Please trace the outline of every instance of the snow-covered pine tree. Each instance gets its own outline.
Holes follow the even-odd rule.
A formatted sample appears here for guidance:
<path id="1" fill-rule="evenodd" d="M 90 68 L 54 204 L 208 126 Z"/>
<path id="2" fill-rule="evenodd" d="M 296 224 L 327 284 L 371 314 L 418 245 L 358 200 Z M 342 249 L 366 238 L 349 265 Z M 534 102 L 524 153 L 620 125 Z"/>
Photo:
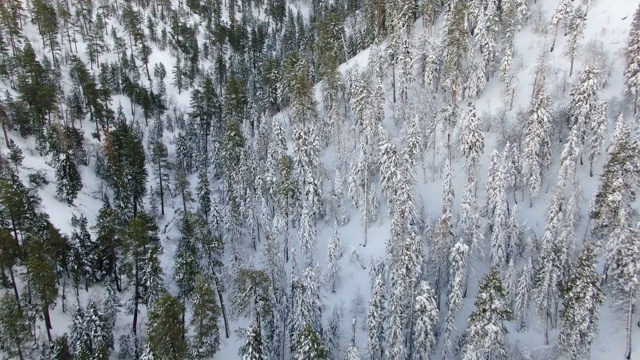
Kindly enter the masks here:
<path id="1" fill-rule="evenodd" d="M 414 308 L 415 313 L 414 318 L 415 320 L 413 332 L 413 351 L 412 358 L 418 360 L 429 360 L 433 348 L 436 343 L 436 328 L 438 320 L 438 311 L 435 303 L 433 291 L 426 281 L 422 281 L 418 288 Z"/>
<path id="2" fill-rule="evenodd" d="M 470 102 L 465 116 L 459 141 L 459 151 L 464 156 L 468 174 L 468 179 L 476 179 L 480 157 L 484 150 L 484 135 L 480 129 L 480 119 L 477 117 L 474 103 Z"/>
<path id="3" fill-rule="evenodd" d="M 343 250 L 341 240 L 339 234 L 339 230 L 338 225 L 336 222 L 334 225 L 334 230 L 333 234 L 330 239 L 328 245 L 328 259 L 327 280 L 327 284 L 330 290 L 334 293 L 336 292 L 336 285 L 338 284 L 340 277 L 340 267 L 338 262 L 342 255 Z"/>
<path id="4" fill-rule="evenodd" d="M 592 178 L 593 176 L 593 163 L 598 160 L 602 152 L 604 145 L 604 137 L 608 127 L 608 107 L 606 102 L 602 102 L 598 104 L 593 120 L 590 125 L 589 132 L 590 136 L 589 139 L 589 160 L 590 164 L 589 173 Z"/>
<path id="5" fill-rule="evenodd" d="M 542 173 L 551 163 L 551 125 L 550 98 L 544 91 L 544 85 L 540 84 L 539 89 L 535 92 L 529 112 L 525 135 L 523 153 L 521 160 L 524 178 L 529 190 L 530 207 L 539 192 L 542 180 Z M 543 83 L 543 78 L 537 80 Z"/>
<path id="6" fill-rule="evenodd" d="M 563 211 L 564 215 L 561 232 L 556 240 L 557 255 L 560 262 L 558 265 L 563 271 L 563 276 L 567 276 L 569 271 L 569 263 L 571 259 L 576 257 L 577 247 L 576 229 L 578 220 L 580 215 L 580 202 L 582 194 L 582 190 L 576 181 L 573 185 L 573 191 Z"/>
<path id="7" fill-rule="evenodd" d="M 473 34 L 474 42 L 478 48 L 482 57 L 482 65 L 481 70 L 486 77 L 486 81 L 493 74 L 497 52 L 497 47 L 496 40 L 498 36 L 501 15 L 498 10 L 500 5 L 498 0 L 490 0 L 485 3 L 485 8 L 479 12 L 477 19 L 477 25 Z"/>
<path id="8" fill-rule="evenodd" d="M 452 248 L 449 256 L 450 268 L 448 296 L 448 311 L 446 317 L 446 322 L 443 345 L 443 357 L 448 358 L 453 352 L 452 343 L 452 337 L 455 337 L 458 330 L 455 325 L 455 318 L 462 305 L 462 301 L 464 296 L 464 287 L 468 269 L 467 265 L 469 253 L 469 247 L 465 244 L 463 240 L 459 240 Z"/>
<path id="9" fill-rule="evenodd" d="M 454 243 L 453 217 L 452 213 L 453 201 L 453 188 L 451 163 L 447 160 L 444 171 L 443 194 L 443 210 L 436 226 L 430 246 L 429 256 L 430 272 L 435 284 L 436 304 L 440 309 L 442 298 L 442 293 L 446 288 L 450 265 L 448 260 Z"/>
<path id="10" fill-rule="evenodd" d="M 377 274 L 373 286 L 371 299 L 367 316 L 367 346 L 369 358 L 372 360 L 380 360 L 384 359 L 384 328 L 386 312 L 385 306 L 386 294 L 386 290 L 384 286 L 383 278 L 382 274 Z"/>
<path id="11" fill-rule="evenodd" d="M 507 359 L 506 342 L 506 338 L 507 330 L 503 321 L 511 320 L 512 314 L 505 302 L 505 292 L 497 269 L 493 266 L 489 273 L 481 280 L 479 293 L 476 297 L 475 306 L 476 310 L 470 315 L 468 322 L 468 327 L 466 333 L 465 344 L 462 350 L 462 360 L 482 359 L 484 358 L 491 359 Z"/>
<path id="12" fill-rule="evenodd" d="M 593 124 L 599 114 L 598 109 L 599 104 L 598 95 L 599 86 L 598 81 L 598 71 L 591 67 L 587 67 L 579 76 L 577 82 L 573 85 L 570 93 L 569 110 L 573 126 L 577 127 L 577 131 L 580 135 L 580 144 L 584 145 L 585 141 L 592 136 L 590 129 L 596 128 Z M 582 165 L 582 158 L 580 162 Z"/>
<path id="13" fill-rule="evenodd" d="M 554 50 L 556 40 L 558 31 L 561 25 L 564 27 L 565 31 L 568 29 L 571 19 L 572 12 L 573 8 L 572 4 L 573 0 L 560 0 L 552 16 L 550 26 L 550 31 L 554 33 L 550 52 Z"/>
<path id="14" fill-rule="evenodd" d="M 60 200 L 64 200 L 69 204 L 73 204 L 73 203 L 83 186 L 81 176 L 70 152 L 68 151 L 59 155 L 59 159 L 56 162 L 56 169 L 55 173 L 56 177 L 56 195 Z"/>
<path id="15" fill-rule="evenodd" d="M 513 259 L 509 259 L 508 264 L 504 273 L 504 278 L 506 299 L 510 309 L 514 308 L 513 304 L 517 289 L 518 281 L 517 275 L 517 271 L 515 267 Z"/>
<path id="16" fill-rule="evenodd" d="M 198 261 L 198 251 L 196 241 L 196 231 L 194 221 L 195 217 L 194 213 L 188 212 L 184 213 L 179 225 L 179 228 L 181 236 L 177 239 L 177 245 L 174 254 L 174 266 L 173 279 L 178 288 L 178 298 L 182 300 L 190 299 L 194 289 L 195 280 L 199 270 Z"/>
<path id="17" fill-rule="evenodd" d="M 442 69 L 443 77 L 443 85 L 451 92 L 451 104 L 457 104 L 458 94 L 462 89 L 463 70 L 464 71 L 463 61 L 465 60 L 468 49 L 467 38 L 468 40 L 468 31 L 466 23 L 466 3 L 458 1 L 451 6 L 451 11 L 448 11 L 445 17 L 445 27 L 443 53 L 442 57 L 443 61 Z"/>
<path id="18" fill-rule="evenodd" d="M 358 348 L 356 344 L 356 321 L 355 317 L 352 321 L 352 332 L 350 346 L 349 346 L 345 355 L 345 360 L 360 360 L 360 356 Z"/>
<path id="19" fill-rule="evenodd" d="M 561 354 L 565 354 L 568 358 L 577 360 L 589 357 L 591 343 L 597 330 L 599 308 L 604 300 L 604 294 L 600 288 L 601 277 L 596 271 L 596 253 L 588 246 L 583 249 L 563 287 L 563 308 L 560 314 L 561 328 L 558 338 L 558 349 Z"/>
<path id="20" fill-rule="evenodd" d="M 559 300 L 558 285 L 561 280 L 562 270 L 560 267 L 560 260 L 555 240 L 562 223 L 563 213 L 562 214 L 563 194 L 563 189 L 557 189 L 552 199 L 548 211 L 547 221 L 541 242 L 541 253 L 538 260 L 535 282 L 535 291 L 534 295 L 537 306 L 538 313 L 544 325 L 545 342 L 548 344 L 548 339 L 549 327 L 555 324 L 555 319 L 557 311 L 557 304 Z"/>
<path id="21" fill-rule="evenodd" d="M 596 221 L 594 231 L 597 239 L 604 237 L 610 233 L 611 225 L 619 222 L 619 212 L 623 210 L 628 214 L 634 213 L 630 205 L 636 199 L 635 192 L 640 181 L 640 169 L 635 159 L 638 152 L 637 145 L 632 143 L 630 130 L 622 116 L 620 116 L 613 133 L 608 151 L 609 159 L 604 168 L 600 185 L 595 195 L 590 212 L 590 217 Z"/>
<path id="22" fill-rule="evenodd" d="M 307 323 L 302 332 L 296 335 L 296 350 L 291 359 L 298 360 L 328 360 L 328 353 L 322 339 L 312 327 L 310 323 Z"/>
<path id="23" fill-rule="evenodd" d="M 485 87 L 487 82 L 487 76 L 483 64 L 478 64 L 476 53 L 474 46 L 475 44 L 472 40 L 468 40 L 468 48 L 473 49 L 473 50 L 467 52 L 465 61 L 467 68 L 467 79 L 463 85 L 462 98 L 472 100 L 476 98 Z"/>
<path id="24" fill-rule="evenodd" d="M 390 298 L 388 309 L 387 325 L 385 331 L 385 336 L 383 348 L 384 359 L 395 359 L 406 360 L 408 353 L 405 341 L 405 332 L 406 330 L 404 322 L 406 314 L 403 311 L 402 302 L 405 289 L 402 289 L 401 286 L 394 286 Z"/>
<path id="25" fill-rule="evenodd" d="M 84 279 L 86 291 L 88 287 L 99 279 L 99 275 L 96 270 L 99 261 L 96 258 L 96 245 L 92 240 L 87 228 L 88 219 L 82 214 L 78 217 L 73 214 L 71 222 L 74 229 L 70 239 L 70 268 L 73 278 L 74 285 L 76 289 L 76 297 L 79 298 L 78 289 L 80 284 L 80 280 Z"/>
<path id="26" fill-rule="evenodd" d="M 495 206 L 492 216 L 491 237 L 491 257 L 492 265 L 501 270 L 507 265 L 508 233 L 508 208 L 509 206 L 506 193 L 507 187 L 507 175 L 509 160 L 506 154 L 502 158 L 502 163 L 497 171 L 497 175 L 492 180 L 496 182 L 491 185 L 493 199 L 492 202 Z M 509 143 L 504 151 L 508 151 Z"/>
<path id="27" fill-rule="evenodd" d="M 342 314 L 343 310 L 341 306 L 336 305 L 334 307 L 329 320 L 329 323 L 324 336 L 326 340 L 327 344 L 328 351 L 331 358 L 338 358 L 341 352 L 340 346 L 341 334 L 340 324 L 342 320 Z"/>
<path id="28" fill-rule="evenodd" d="M 640 28 L 640 5 L 634 14 L 629 35 L 628 43 L 626 51 L 626 65 L 624 74 L 626 86 L 626 93 L 632 97 L 634 101 L 634 113 L 637 117 L 640 112 L 638 110 L 640 107 Z"/>
<path id="29" fill-rule="evenodd" d="M 196 359 L 207 359 L 212 357 L 218 351 L 220 340 L 218 321 L 220 311 L 215 296 L 214 292 L 207 280 L 203 277 L 199 275 L 195 279 L 192 300 L 192 313 L 190 322 L 193 335 L 190 342 L 191 346 L 190 354 Z"/>
<path id="30" fill-rule="evenodd" d="M 498 150 L 494 149 L 491 154 L 490 159 L 486 193 L 486 202 L 485 213 L 489 216 L 493 217 L 493 214 L 497 205 L 498 196 L 500 191 L 501 183 L 501 156 Z"/>
<path id="31" fill-rule="evenodd" d="M 308 202 L 305 202 L 300 217 L 300 227 L 298 233 L 298 239 L 303 257 L 307 266 L 311 266 L 315 262 L 314 260 L 317 243 L 316 222 L 314 218 L 313 213 Z"/>
<path id="32" fill-rule="evenodd" d="M 605 255 L 606 263 L 605 267 L 607 280 L 611 288 L 616 307 L 625 314 L 626 340 L 625 359 L 632 359 L 631 346 L 632 342 L 631 337 L 633 312 L 640 288 L 640 235 L 637 229 L 629 225 L 630 218 L 627 207 L 621 207 L 617 214 L 618 218 L 611 233 L 605 248 Z"/>
<path id="33" fill-rule="evenodd" d="M 534 281 L 534 271 L 531 257 L 529 256 L 520 274 L 516 291 L 514 305 L 514 313 L 516 318 L 519 322 L 518 330 L 522 330 L 526 325 L 526 321 L 528 317 L 529 309 L 531 298 L 531 292 L 534 286 L 533 279 Z"/>
<path id="34" fill-rule="evenodd" d="M 567 25 L 567 31 L 569 34 L 569 38 L 565 46 L 565 53 L 570 57 L 570 65 L 569 76 L 571 77 L 573 72 L 574 62 L 579 46 L 579 42 L 583 36 L 586 18 L 586 13 L 582 6 L 577 5 L 573 10 Z"/>
<path id="35" fill-rule="evenodd" d="M 507 227 L 507 238 L 508 244 L 506 248 L 507 262 L 514 258 L 521 253 L 523 242 L 523 238 L 524 236 L 520 222 L 518 206 L 512 206 L 510 209 L 510 214 L 509 221 Z"/>
<path id="36" fill-rule="evenodd" d="M 239 353 L 242 360 L 264 360 L 265 357 L 263 349 L 264 345 L 262 337 L 257 325 L 253 322 L 246 330 L 244 334 L 245 340 L 244 345 L 240 348 Z"/>

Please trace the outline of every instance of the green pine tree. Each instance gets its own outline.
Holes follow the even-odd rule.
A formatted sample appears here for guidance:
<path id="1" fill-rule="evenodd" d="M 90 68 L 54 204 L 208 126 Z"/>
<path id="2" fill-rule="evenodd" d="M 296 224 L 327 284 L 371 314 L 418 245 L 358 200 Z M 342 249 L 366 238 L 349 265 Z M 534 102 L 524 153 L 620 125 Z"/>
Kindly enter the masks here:
<path id="1" fill-rule="evenodd" d="M 186 332 L 182 320 L 185 309 L 178 299 L 173 297 L 166 291 L 158 300 L 154 307 L 149 313 L 149 318 L 147 330 L 147 342 L 154 359 L 163 360 L 179 360 L 187 358 L 188 350 L 188 345 L 186 341 Z"/>

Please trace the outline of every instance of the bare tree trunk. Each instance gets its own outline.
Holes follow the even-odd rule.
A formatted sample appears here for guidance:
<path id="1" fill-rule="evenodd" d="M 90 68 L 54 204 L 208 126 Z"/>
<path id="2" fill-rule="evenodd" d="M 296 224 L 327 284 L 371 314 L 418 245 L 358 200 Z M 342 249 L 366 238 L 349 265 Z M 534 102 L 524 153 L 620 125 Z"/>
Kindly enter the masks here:
<path id="1" fill-rule="evenodd" d="M 220 304 L 220 308 L 222 312 L 224 322 L 225 330 L 225 334 L 226 338 L 229 338 L 230 334 L 228 317 L 227 316 L 226 308 L 224 302 L 222 287 L 217 275 L 214 271 L 213 276 L 213 277 L 218 295 Z"/>
<path id="2" fill-rule="evenodd" d="M 52 338 L 50 330 L 52 329 L 51 321 L 49 311 L 48 305 L 43 305 L 43 311 L 45 323 L 48 339 L 50 343 L 52 342 Z"/>
<path id="3" fill-rule="evenodd" d="M 632 343 L 631 338 L 632 322 L 632 318 L 634 303 L 632 299 L 636 297 L 632 297 L 629 301 L 627 316 L 627 336 L 626 352 L 625 359 L 629 360 L 631 359 Z"/>
<path id="4" fill-rule="evenodd" d="M 14 273 L 12 267 L 9 267 L 9 272 L 11 277 L 12 287 L 13 287 L 14 293 L 16 299 L 16 303 L 20 311 L 22 310 L 20 302 L 19 294 L 17 286 L 15 279 Z"/>

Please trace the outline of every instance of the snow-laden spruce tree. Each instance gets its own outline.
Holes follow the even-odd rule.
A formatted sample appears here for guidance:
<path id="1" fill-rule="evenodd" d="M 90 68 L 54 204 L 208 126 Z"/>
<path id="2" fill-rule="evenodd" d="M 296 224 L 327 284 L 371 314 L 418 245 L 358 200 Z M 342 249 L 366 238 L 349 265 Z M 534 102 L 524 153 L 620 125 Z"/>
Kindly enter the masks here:
<path id="1" fill-rule="evenodd" d="M 336 287 L 339 281 L 340 277 L 340 267 L 338 263 L 343 251 L 342 246 L 341 240 L 339 234 L 339 230 L 338 225 L 336 222 L 334 225 L 334 231 L 329 241 L 328 246 L 328 257 L 327 280 L 327 284 L 330 290 L 334 293 L 336 292 Z"/>
<path id="2" fill-rule="evenodd" d="M 497 205 L 498 198 L 502 185 L 501 164 L 502 164 L 500 152 L 496 149 L 491 152 L 488 176 L 486 194 L 486 203 L 485 212 L 488 216 L 493 217 L 493 214 Z"/>
<path id="3" fill-rule="evenodd" d="M 589 150 L 589 160 L 590 166 L 589 171 L 590 177 L 593 177 L 593 163 L 599 159 L 604 146 L 604 137 L 608 127 L 608 106 L 606 102 L 602 102 L 598 104 L 592 121 L 589 127 L 589 136 L 588 140 Z"/>
<path id="4" fill-rule="evenodd" d="M 570 92 L 569 109 L 572 125 L 577 125 L 581 133 L 581 144 L 584 144 L 585 139 L 582 133 L 591 129 L 593 121 L 598 113 L 597 109 L 599 105 L 598 92 L 599 88 L 598 77 L 598 71 L 591 67 L 587 67 L 579 76 L 576 83 L 572 87 Z"/>
<path id="5" fill-rule="evenodd" d="M 474 103 L 470 102 L 463 122 L 461 134 L 459 140 L 459 151 L 465 158 L 465 163 L 468 174 L 468 178 L 476 181 L 477 174 L 480 158 L 484 150 L 484 135 L 480 129 L 481 120 L 477 117 Z"/>
<path id="6" fill-rule="evenodd" d="M 569 38 L 565 46 L 565 53 L 570 57 L 570 66 L 569 75 L 571 78 L 573 71 L 575 58 L 579 48 L 579 42 L 583 36 L 584 29 L 586 25 L 585 23 L 586 19 L 586 13 L 582 6 L 577 5 L 573 10 L 567 25 L 567 31 L 569 34 Z"/>
<path id="7" fill-rule="evenodd" d="M 498 10 L 499 4 L 499 0 L 490 0 L 485 2 L 487 6 L 480 13 L 477 19 L 477 25 L 474 34 L 474 41 L 481 55 L 482 61 L 481 71 L 485 74 L 487 81 L 493 74 L 497 52 L 497 46 L 496 41 L 500 28 L 500 14 Z"/>
<path id="8" fill-rule="evenodd" d="M 558 351 L 573 360 L 589 358 L 590 346 L 597 329 L 599 310 L 605 296 L 600 287 L 601 277 L 596 271 L 596 255 L 592 248 L 587 246 L 583 250 L 572 268 L 571 274 L 564 284 L 563 289 L 563 308 L 560 314 L 561 328 L 558 338 Z"/>
<path id="9" fill-rule="evenodd" d="M 443 84 L 450 92 L 452 105 L 457 102 L 459 92 L 462 90 L 462 82 L 464 75 L 464 68 L 463 64 L 468 48 L 467 40 L 468 38 L 468 31 L 466 23 L 466 3 L 459 1 L 450 7 L 452 8 L 446 13 L 444 26 L 445 30 L 444 36 L 442 73 L 443 73 Z"/>
<path id="10" fill-rule="evenodd" d="M 436 343 L 436 328 L 438 320 L 438 311 L 435 303 L 433 291 L 427 282 L 421 282 L 417 291 L 414 308 L 415 313 L 414 316 L 415 320 L 412 339 L 413 343 L 413 350 L 412 359 L 421 360 L 428 360 L 431 356 L 432 350 Z"/>
<path id="11" fill-rule="evenodd" d="M 431 275 L 434 279 L 436 299 L 436 304 L 440 309 L 442 296 L 445 291 L 449 272 L 449 255 L 454 243 L 453 214 L 452 216 L 453 198 L 454 194 L 453 187 L 451 163 L 447 160 L 444 171 L 443 195 L 443 210 L 434 232 L 430 246 L 429 259 L 429 270 Z"/>
<path id="12" fill-rule="evenodd" d="M 509 305 L 509 308 L 513 310 L 513 306 L 514 298 L 516 294 L 517 288 L 518 283 L 517 272 L 513 259 L 510 259 L 507 266 L 504 272 L 504 281 L 507 304 Z"/>
<path id="13" fill-rule="evenodd" d="M 316 222 L 314 218 L 308 202 L 305 202 L 300 217 L 300 227 L 298 233 L 298 240 L 305 263 L 309 266 L 315 262 L 314 259 L 316 251 L 317 241 L 317 237 Z"/>
<path id="14" fill-rule="evenodd" d="M 537 306 L 538 314 L 544 326 L 544 332 L 546 344 L 548 344 L 548 338 L 549 328 L 555 321 L 557 310 L 557 304 L 559 300 L 559 294 L 558 285 L 561 280 L 562 270 L 557 246 L 555 241 L 562 223 L 563 214 L 562 207 L 564 201 L 563 196 L 563 190 L 561 189 L 555 192 L 548 210 L 547 221 L 541 242 L 541 252 L 537 262 L 537 269 L 535 279 L 534 299 Z"/>
<path id="15" fill-rule="evenodd" d="M 568 29 L 571 20 L 571 16 L 573 12 L 573 6 L 572 4 L 573 0 L 560 0 L 552 16 L 550 25 L 550 29 L 553 33 L 553 38 L 552 42 L 551 51 L 555 50 L 554 49 L 558 31 L 561 26 L 566 30 Z"/>
<path id="16" fill-rule="evenodd" d="M 465 344 L 462 350 L 462 360 L 489 359 L 508 359 L 506 348 L 506 337 L 507 331 L 504 322 L 512 319 L 512 314 L 505 301 L 505 292 L 497 269 L 493 266 L 489 273 L 481 280 L 479 293 L 476 297 L 475 306 L 476 310 L 469 317 L 465 340 Z"/>
<path id="17" fill-rule="evenodd" d="M 465 289 L 464 287 L 468 269 L 467 265 L 469 254 L 469 247 L 465 244 L 463 240 L 459 240 L 452 248 L 449 257 L 450 269 L 448 295 L 448 311 L 446 317 L 446 322 L 443 345 L 443 358 L 448 358 L 449 354 L 452 354 L 454 349 L 452 347 L 456 336 L 458 331 L 455 324 L 455 319 L 457 314 L 461 307 Z"/>
<path id="18" fill-rule="evenodd" d="M 633 312 L 640 288 L 640 233 L 638 229 L 629 225 L 630 217 L 626 207 L 621 207 L 617 214 L 618 218 L 610 235 L 605 250 L 606 262 L 605 266 L 608 284 L 611 288 L 616 307 L 624 314 L 626 331 L 626 340 L 625 359 L 631 359 L 632 351 L 632 339 L 631 339 Z"/>
<path id="19" fill-rule="evenodd" d="M 524 178 L 529 190 L 530 207 L 539 192 L 542 180 L 542 172 L 548 168 L 551 162 L 551 123 L 550 100 L 549 96 L 544 92 L 544 85 L 541 84 L 538 91 L 534 92 L 534 97 L 529 111 L 525 135 L 523 153 L 521 159 Z"/>
<path id="20" fill-rule="evenodd" d="M 509 206 L 506 193 L 508 160 L 506 152 L 503 158 L 503 160 L 497 172 L 496 176 L 491 179 L 496 182 L 491 185 L 493 199 L 491 200 L 495 206 L 492 216 L 491 239 L 491 259 L 492 265 L 502 270 L 506 265 L 508 244 L 508 221 L 509 217 L 508 210 Z M 508 150 L 508 143 L 505 152 Z"/>
<path id="21" fill-rule="evenodd" d="M 385 339 L 383 349 L 384 359 L 397 359 L 406 360 L 408 353 L 405 341 L 405 334 L 406 330 L 405 323 L 405 318 L 408 314 L 404 312 L 402 296 L 404 295 L 406 290 L 399 286 L 394 286 L 390 298 L 388 308 L 387 326 L 385 332 Z"/>
<path id="22" fill-rule="evenodd" d="M 530 304 L 532 296 L 532 292 L 534 285 L 534 272 L 533 263 L 531 257 L 529 256 L 520 274 L 516 290 L 513 309 L 514 309 L 514 314 L 519 323 L 518 331 L 526 328 L 526 321 L 528 317 Z"/>
<path id="23" fill-rule="evenodd" d="M 352 328 L 350 345 L 347 350 L 344 359 L 347 360 L 360 360 L 360 356 L 358 348 L 356 344 L 356 318 L 352 319 Z"/>
<path id="24" fill-rule="evenodd" d="M 634 112 L 637 120 L 639 112 L 638 109 L 640 106 L 640 39 L 640 5 L 634 14 L 630 31 L 626 53 L 626 65 L 624 73 L 626 88 L 626 93 L 632 97 L 634 101 Z"/>
<path id="25" fill-rule="evenodd" d="M 384 359 L 384 325 L 386 321 L 386 311 L 385 307 L 386 295 L 386 291 L 383 280 L 382 274 L 378 274 L 375 278 L 369 308 L 367 315 L 367 347 L 369 358 L 372 360 L 379 360 Z"/>
<path id="26" fill-rule="evenodd" d="M 190 323 L 193 334 L 190 339 L 191 348 L 190 352 L 194 359 L 205 359 L 213 357 L 218 350 L 220 341 L 218 319 L 220 312 L 214 292 L 211 286 L 205 278 L 201 276 L 196 276 L 192 300 L 192 314 Z"/>
<path id="27" fill-rule="evenodd" d="M 302 332 L 296 335 L 296 350 L 291 357 L 295 360 L 328 360 L 328 352 L 320 335 L 312 328 L 311 324 L 307 323 Z"/>
<path id="28" fill-rule="evenodd" d="M 640 178 L 640 169 L 635 159 L 638 153 L 637 145 L 632 143 L 630 130 L 621 114 L 616 124 L 608 151 L 608 161 L 604 168 L 600 184 L 593 201 L 590 213 L 591 218 L 595 220 L 595 231 L 598 238 L 609 235 L 612 225 L 619 222 L 619 212 L 624 210 L 628 214 L 632 214 L 631 205 L 636 197 L 636 191 Z"/>

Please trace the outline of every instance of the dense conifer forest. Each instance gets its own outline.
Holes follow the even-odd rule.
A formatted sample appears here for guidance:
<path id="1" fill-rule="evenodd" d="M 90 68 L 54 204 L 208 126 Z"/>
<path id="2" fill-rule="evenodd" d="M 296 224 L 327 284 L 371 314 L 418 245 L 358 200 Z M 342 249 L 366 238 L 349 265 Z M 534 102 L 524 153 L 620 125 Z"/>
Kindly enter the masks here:
<path id="1" fill-rule="evenodd" d="M 0 359 L 97 360 L 117 359 L 372 360 L 640 359 L 640 217 L 637 196 L 640 186 L 640 0 L 0 0 L 0 303 Z"/>

